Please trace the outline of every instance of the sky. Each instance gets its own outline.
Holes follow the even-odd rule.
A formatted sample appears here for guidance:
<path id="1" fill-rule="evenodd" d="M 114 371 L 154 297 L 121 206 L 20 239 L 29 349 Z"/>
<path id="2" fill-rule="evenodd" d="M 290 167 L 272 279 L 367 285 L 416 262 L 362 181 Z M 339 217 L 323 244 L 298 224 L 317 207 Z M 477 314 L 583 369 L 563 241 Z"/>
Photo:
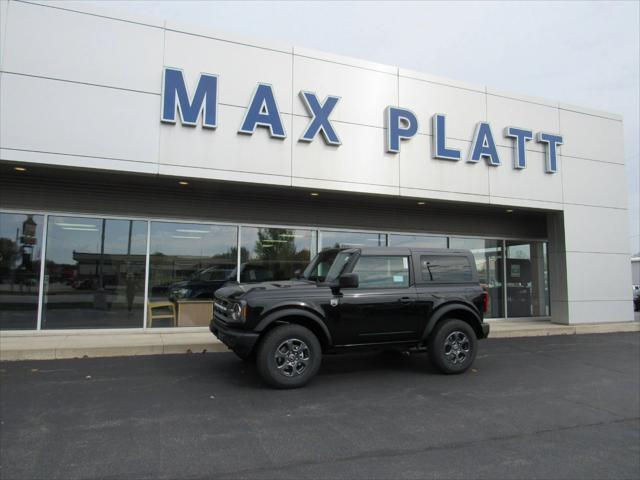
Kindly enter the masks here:
<path id="1" fill-rule="evenodd" d="M 550 99 L 620 114 L 624 117 L 625 155 L 629 193 L 630 253 L 640 252 L 640 6 L 638 0 L 610 2 L 585 1 L 553 2 L 401 2 L 313 2 L 234 2 L 126 0 L 115 2 L 91 0 L 100 6 L 211 29 L 359 58 L 459 80 L 490 86 L 507 91 Z"/>

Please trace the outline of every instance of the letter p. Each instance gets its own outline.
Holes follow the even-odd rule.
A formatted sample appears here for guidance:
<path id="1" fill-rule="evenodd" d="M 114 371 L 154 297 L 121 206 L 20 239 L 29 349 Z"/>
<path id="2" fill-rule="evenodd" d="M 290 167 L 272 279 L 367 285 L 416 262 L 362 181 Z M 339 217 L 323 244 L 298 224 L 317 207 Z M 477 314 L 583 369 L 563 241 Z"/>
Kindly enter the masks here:
<path id="1" fill-rule="evenodd" d="M 385 111 L 387 134 L 387 152 L 392 153 L 399 153 L 400 149 L 400 144 L 402 139 L 409 139 L 417 133 L 418 129 L 418 121 L 414 113 L 407 109 L 402 109 L 397 107 L 389 106 Z"/>

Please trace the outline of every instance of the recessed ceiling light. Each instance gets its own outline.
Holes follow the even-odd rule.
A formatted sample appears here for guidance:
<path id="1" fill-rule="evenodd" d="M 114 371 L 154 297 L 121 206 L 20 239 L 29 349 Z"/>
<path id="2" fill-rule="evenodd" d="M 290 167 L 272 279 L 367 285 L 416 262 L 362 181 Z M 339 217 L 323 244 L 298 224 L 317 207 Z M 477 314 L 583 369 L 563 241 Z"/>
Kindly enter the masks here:
<path id="1" fill-rule="evenodd" d="M 22 167 L 20 167 L 16 166 L 15 168 L 14 166 L 14 170 L 19 172 L 23 172 L 27 170 L 26 168 Z"/>
<path id="2" fill-rule="evenodd" d="M 178 183 L 180 184 L 178 185 L 185 186 L 189 185 L 189 182 L 185 181 L 179 181 Z"/>
<path id="3" fill-rule="evenodd" d="M 513 213 L 514 210 L 512 209 L 506 209 L 506 211 L 505 209 L 506 213 Z"/>
<path id="4" fill-rule="evenodd" d="M 417 205 L 424 205 L 427 203 L 423 201 L 419 201 L 418 200 Z"/>
<path id="5" fill-rule="evenodd" d="M 315 192 L 311 192 L 310 195 L 313 196 L 319 196 L 319 193 Z"/>

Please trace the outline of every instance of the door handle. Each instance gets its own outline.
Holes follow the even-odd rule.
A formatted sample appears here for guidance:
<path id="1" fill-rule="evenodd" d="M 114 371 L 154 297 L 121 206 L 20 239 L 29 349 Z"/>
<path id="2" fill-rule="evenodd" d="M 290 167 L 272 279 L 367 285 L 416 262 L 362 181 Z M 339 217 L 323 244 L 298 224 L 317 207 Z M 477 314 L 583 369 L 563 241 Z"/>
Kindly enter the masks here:
<path id="1" fill-rule="evenodd" d="M 403 297 L 399 299 L 399 301 L 400 303 L 406 305 L 414 303 L 414 301 L 412 298 L 408 297 Z"/>

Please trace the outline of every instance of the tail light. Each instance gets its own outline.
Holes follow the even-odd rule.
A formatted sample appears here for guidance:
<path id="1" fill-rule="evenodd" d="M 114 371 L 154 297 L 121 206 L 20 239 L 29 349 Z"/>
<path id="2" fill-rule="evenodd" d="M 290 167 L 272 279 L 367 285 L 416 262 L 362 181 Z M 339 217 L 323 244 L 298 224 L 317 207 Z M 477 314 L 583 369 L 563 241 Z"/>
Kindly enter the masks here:
<path id="1" fill-rule="evenodd" d="M 489 298 L 488 293 L 489 292 L 485 291 L 483 293 L 483 300 L 482 298 L 483 306 L 483 312 L 486 313 L 488 312 L 489 306 Z"/>

